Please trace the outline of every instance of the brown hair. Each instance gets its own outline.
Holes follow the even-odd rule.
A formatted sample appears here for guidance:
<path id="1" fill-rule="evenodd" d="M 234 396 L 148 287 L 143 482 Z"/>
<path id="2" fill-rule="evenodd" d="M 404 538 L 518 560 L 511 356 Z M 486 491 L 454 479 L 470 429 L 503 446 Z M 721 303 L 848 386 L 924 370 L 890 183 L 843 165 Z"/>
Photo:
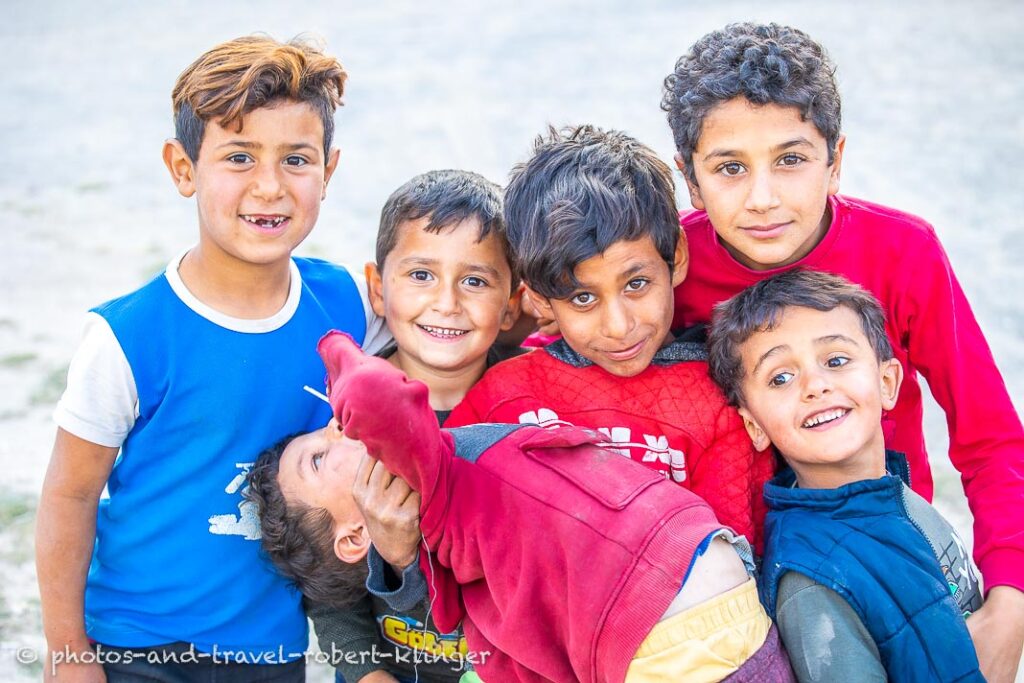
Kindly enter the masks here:
<path id="1" fill-rule="evenodd" d="M 278 481 L 280 459 L 286 448 L 298 435 L 292 435 L 285 438 L 270 448 L 261 453 L 249 475 L 245 498 L 256 504 L 261 528 L 261 543 L 264 550 L 282 574 L 293 581 L 300 591 L 310 600 L 338 609 L 350 609 L 366 592 L 365 583 L 368 571 L 365 561 L 351 564 L 342 561 L 334 553 L 334 522 L 328 510 L 286 500 Z"/>
<path id="2" fill-rule="evenodd" d="M 234 123 L 241 130 L 243 117 L 253 110 L 272 105 L 281 100 L 290 100 L 309 104 L 320 117 L 323 125 L 325 160 L 328 155 L 333 135 L 333 114 L 340 105 L 347 74 L 338 60 L 323 53 L 320 47 L 297 36 L 285 44 L 266 36 L 255 35 L 242 37 L 222 43 L 207 51 L 180 74 L 172 92 L 172 101 L 175 123 L 175 135 L 193 162 L 197 160 L 206 122 L 213 119 L 224 128 Z"/>
<path id="3" fill-rule="evenodd" d="M 741 358 L 740 346 L 756 333 L 772 329 L 787 308 L 797 307 L 826 312 L 844 306 L 856 313 L 861 322 L 862 330 L 880 362 L 893 358 L 893 351 L 885 329 L 884 313 L 876 298 L 870 293 L 840 276 L 824 272 L 793 269 L 758 282 L 729 299 L 715 306 L 708 335 L 709 373 L 725 394 L 730 404 L 738 406 L 743 404 L 742 384 L 745 374 Z"/>

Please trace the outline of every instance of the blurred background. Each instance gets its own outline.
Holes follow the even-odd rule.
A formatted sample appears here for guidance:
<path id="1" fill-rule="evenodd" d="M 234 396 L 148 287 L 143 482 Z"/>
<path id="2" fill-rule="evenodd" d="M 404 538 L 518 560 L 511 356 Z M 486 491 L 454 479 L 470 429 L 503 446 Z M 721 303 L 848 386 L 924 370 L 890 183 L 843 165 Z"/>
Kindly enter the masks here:
<path id="1" fill-rule="evenodd" d="M 1024 190 L 1016 167 L 1024 155 L 1024 4 L 1006 1 L 825 3 L 806 0 L 764 2 L 589 2 L 521 0 L 515 3 L 355 1 L 217 2 L 182 0 L 154 3 L 5 0 L 0 35 L 4 61 L 0 110 L 0 209 L 8 227 L 0 231 L 0 650 L 0 680 L 39 679 L 43 646 L 31 546 L 35 506 L 53 438 L 52 414 L 87 308 L 139 286 L 196 238 L 195 206 L 175 192 L 159 157 L 163 139 L 173 135 L 169 95 L 178 72 L 216 42 L 259 31 L 283 40 L 304 32 L 320 37 L 351 74 L 335 137 L 342 157 L 316 229 L 299 252 L 360 266 L 371 254 L 380 207 L 393 190 L 415 174 L 434 168 L 465 168 L 503 184 L 512 164 L 527 157 L 533 138 L 548 125 L 587 123 L 625 130 L 653 147 L 670 164 L 674 148 L 660 103 L 662 81 L 680 55 L 702 34 L 736 20 L 774 21 L 799 27 L 824 44 L 837 62 L 847 142 L 841 191 L 921 215 L 935 225 L 975 310 L 1019 410 L 1024 394 L 1024 271 L 1019 264 L 1024 236 Z M 925 420 L 937 481 L 937 503 L 969 541 L 971 524 L 957 474 L 947 462 L 944 415 L 931 403 Z M 317 667 L 310 680 L 329 680 L 329 671 Z M 911 254 L 895 267 L 914 268 Z"/>

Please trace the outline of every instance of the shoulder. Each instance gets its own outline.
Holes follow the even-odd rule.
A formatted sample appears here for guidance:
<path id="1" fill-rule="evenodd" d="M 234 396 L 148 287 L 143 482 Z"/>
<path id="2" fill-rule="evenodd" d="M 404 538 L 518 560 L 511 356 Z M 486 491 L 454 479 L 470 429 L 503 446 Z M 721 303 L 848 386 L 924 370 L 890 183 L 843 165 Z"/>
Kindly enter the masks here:
<path id="1" fill-rule="evenodd" d="M 109 322 L 118 320 L 125 317 L 136 320 L 144 317 L 152 312 L 154 305 L 174 301 L 173 292 L 162 270 L 145 284 L 133 291 L 105 302 L 95 307 L 90 311 L 97 314 Z"/>
<path id="2" fill-rule="evenodd" d="M 927 221 L 919 216 L 890 207 L 860 199 L 846 196 L 836 196 L 836 205 L 847 225 L 872 237 L 879 237 L 887 244 L 898 246 L 911 242 L 926 244 L 938 244 L 938 237 L 932 225 Z"/>
<path id="3" fill-rule="evenodd" d="M 311 287 L 319 287 L 325 285 L 337 286 L 343 284 L 353 287 L 352 292 L 358 294 L 354 277 L 347 267 L 320 259 L 303 257 L 292 257 L 300 273 L 304 284 Z"/>

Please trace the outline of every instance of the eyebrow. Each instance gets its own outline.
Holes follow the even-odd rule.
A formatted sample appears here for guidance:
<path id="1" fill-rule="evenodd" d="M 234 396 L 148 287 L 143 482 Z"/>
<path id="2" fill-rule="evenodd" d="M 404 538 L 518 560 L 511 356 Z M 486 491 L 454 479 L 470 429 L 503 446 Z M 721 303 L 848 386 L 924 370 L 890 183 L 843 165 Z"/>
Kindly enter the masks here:
<path id="1" fill-rule="evenodd" d="M 474 263 L 463 263 L 457 264 L 462 268 L 472 271 L 482 272 L 490 275 L 497 278 L 500 274 L 498 270 L 492 266 Z M 441 261 L 432 258 L 412 256 L 401 259 L 399 263 L 405 265 L 417 265 L 432 266 L 437 265 Z"/>
<path id="2" fill-rule="evenodd" d="M 230 140 L 217 146 L 217 149 L 236 147 L 255 150 L 264 148 L 261 143 L 242 140 Z M 316 151 L 319 149 L 317 146 L 303 142 L 278 145 L 278 149 L 284 151 L 311 150 Z"/>
<path id="3" fill-rule="evenodd" d="M 784 150 L 800 146 L 806 146 L 813 147 L 813 143 L 801 136 L 774 146 L 769 150 L 773 153 L 777 153 Z M 704 158 L 705 162 L 713 158 L 742 156 L 742 151 L 733 149 L 715 149 L 708 153 Z"/>
<path id="4" fill-rule="evenodd" d="M 650 260 L 644 260 L 631 264 L 617 275 L 619 278 L 627 281 L 633 279 L 634 276 L 641 273 L 650 268 L 654 267 L 656 261 Z M 578 282 L 582 286 L 578 289 L 594 289 L 593 283 L 577 278 Z"/>
<path id="5" fill-rule="evenodd" d="M 824 336 L 814 339 L 815 346 L 822 346 L 841 341 L 860 347 L 856 340 L 841 334 L 833 334 Z M 783 344 L 771 348 L 760 357 L 755 365 L 751 374 L 756 375 L 763 363 L 771 357 L 776 355 L 791 348 L 789 345 Z"/>

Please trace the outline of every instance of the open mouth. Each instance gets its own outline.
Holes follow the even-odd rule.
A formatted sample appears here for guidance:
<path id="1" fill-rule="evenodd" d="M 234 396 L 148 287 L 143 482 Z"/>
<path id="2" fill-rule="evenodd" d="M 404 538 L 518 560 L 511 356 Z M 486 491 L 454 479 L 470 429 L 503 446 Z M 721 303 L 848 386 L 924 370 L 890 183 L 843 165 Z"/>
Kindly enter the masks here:
<path id="1" fill-rule="evenodd" d="M 438 339 L 453 340 L 465 335 L 469 333 L 469 330 L 422 325 L 418 324 L 417 326 L 431 336 Z"/>
<path id="2" fill-rule="evenodd" d="M 808 429 L 817 427 L 831 423 L 844 417 L 851 411 L 848 409 L 837 408 L 821 412 L 814 415 L 805 420 L 801 427 Z"/>
<path id="3" fill-rule="evenodd" d="M 288 220 L 288 216 L 272 215 L 241 215 L 241 218 L 250 224 L 262 230 L 274 230 L 284 223 Z"/>

